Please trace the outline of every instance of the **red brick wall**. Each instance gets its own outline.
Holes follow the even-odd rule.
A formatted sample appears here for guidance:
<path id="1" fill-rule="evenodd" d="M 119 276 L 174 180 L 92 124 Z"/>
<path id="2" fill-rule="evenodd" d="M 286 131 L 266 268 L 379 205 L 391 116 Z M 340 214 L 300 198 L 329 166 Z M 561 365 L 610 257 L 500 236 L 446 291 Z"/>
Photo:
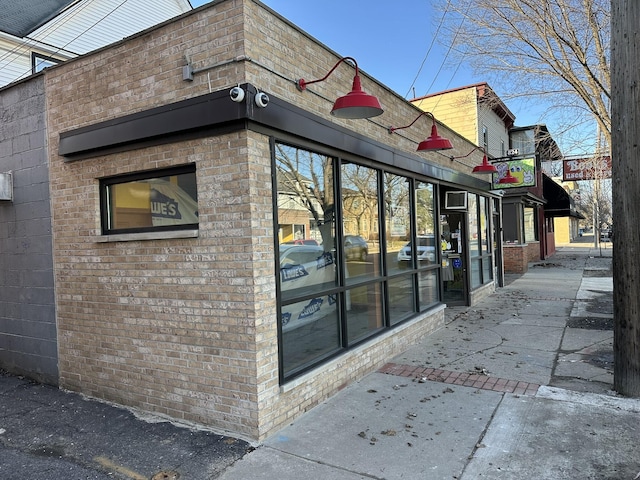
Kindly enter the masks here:
<path id="1" fill-rule="evenodd" d="M 527 244 L 511 245 L 503 245 L 504 263 L 504 267 L 505 273 L 518 274 L 525 273 L 528 269 L 528 263 L 534 261 L 540 260 L 540 246 L 539 242 L 532 242 Z"/>

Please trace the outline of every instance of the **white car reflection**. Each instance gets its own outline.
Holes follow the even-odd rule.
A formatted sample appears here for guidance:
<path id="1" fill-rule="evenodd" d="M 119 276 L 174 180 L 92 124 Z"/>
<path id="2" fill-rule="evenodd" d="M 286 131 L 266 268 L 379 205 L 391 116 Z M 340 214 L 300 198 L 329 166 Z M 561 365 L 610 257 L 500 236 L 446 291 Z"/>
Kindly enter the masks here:
<path id="1" fill-rule="evenodd" d="M 435 262 L 436 256 L 435 239 L 434 235 L 417 236 L 417 258 L 419 262 L 422 261 Z M 398 253 L 397 258 L 398 262 L 403 264 L 411 262 L 412 246 L 412 242 L 408 242 Z"/>

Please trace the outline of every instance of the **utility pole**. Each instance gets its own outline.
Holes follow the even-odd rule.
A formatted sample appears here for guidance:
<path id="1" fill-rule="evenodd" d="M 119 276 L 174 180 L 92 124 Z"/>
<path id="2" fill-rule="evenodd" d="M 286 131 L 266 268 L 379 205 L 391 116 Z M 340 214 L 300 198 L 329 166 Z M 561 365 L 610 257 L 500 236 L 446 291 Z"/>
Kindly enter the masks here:
<path id="1" fill-rule="evenodd" d="M 640 235 L 640 152 L 637 145 L 640 134 L 640 30 L 640 3 L 636 0 L 616 0 L 611 2 L 611 71 L 612 143 L 613 181 L 612 186 L 615 244 L 613 249 L 614 317 L 614 390 L 625 396 L 640 397 Z"/>

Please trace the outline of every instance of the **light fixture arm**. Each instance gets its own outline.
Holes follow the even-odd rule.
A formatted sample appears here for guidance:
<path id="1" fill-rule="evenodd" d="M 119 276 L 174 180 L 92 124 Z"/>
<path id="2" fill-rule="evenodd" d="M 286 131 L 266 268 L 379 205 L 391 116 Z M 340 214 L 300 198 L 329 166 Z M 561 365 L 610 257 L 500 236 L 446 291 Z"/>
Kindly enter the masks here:
<path id="1" fill-rule="evenodd" d="M 434 126 L 435 124 L 435 118 L 432 112 L 423 111 L 420 115 L 414 119 L 411 123 L 405 126 L 401 127 L 389 127 L 388 129 L 389 133 L 392 133 L 397 130 L 404 129 L 411 127 L 416 121 L 424 115 L 428 115 L 432 118 L 433 124 Z"/>
<path id="2" fill-rule="evenodd" d="M 482 151 L 485 156 L 487 155 L 486 150 L 483 148 L 485 147 L 475 146 L 468 154 L 461 156 L 451 156 L 449 157 L 451 161 L 457 160 L 463 158 L 465 158 L 472 154 L 474 151 L 478 150 Z"/>
<path id="3" fill-rule="evenodd" d="M 359 80 L 359 69 L 356 60 L 352 57 L 344 57 L 339 60 L 327 74 L 322 78 L 316 80 L 308 81 L 301 78 L 296 81 L 296 86 L 300 92 L 301 91 L 305 90 L 308 85 L 315 83 L 321 82 L 327 79 L 335 70 L 341 63 L 350 60 L 354 65 L 355 69 L 355 73 L 354 82 L 357 77 Z"/>

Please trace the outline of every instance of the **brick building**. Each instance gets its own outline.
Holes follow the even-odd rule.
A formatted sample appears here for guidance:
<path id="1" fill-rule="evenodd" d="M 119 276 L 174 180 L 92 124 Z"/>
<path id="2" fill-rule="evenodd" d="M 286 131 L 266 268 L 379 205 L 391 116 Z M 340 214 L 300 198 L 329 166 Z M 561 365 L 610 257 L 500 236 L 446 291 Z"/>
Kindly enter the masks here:
<path id="1" fill-rule="evenodd" d="M 470 304 L 494 290 L 495 250 L 501 243 L 494 227 L 501 205 L 486 177 L 472 174 L 472 165 L 456 162 L 437 151 L 415 152 L 436 121 L 422 115 L 412 127 L 390 133 L 389 126 L 408 125 L 422 112 L 360 70 L 363 89 L 379 98 L 385 113 L 369 119 L 344 119 L 329 114 L 333 100 L 350 89 L 355 66 L 256 0 L 217 1 L 95 52 L 70 60 L 0 91 L 0 102 L 8 117 L 0 139 L 0 166 L 13 177 L 13 197 L 0 203 L 3 326 L 0 366 L 85 394 L 186 422 L 192 422 L 253 439 L 261 440 L 442 325 L 445 305 Z M 467 155 L 474 145 L 438 123 L 439 134 L 452 141 L 454 155 Z M 322 77 L 336 67 L 327 79 L 299 92 L 295 81 Z M 479 162 L 483 154 L 475 152 L 466 158 Z"/>

